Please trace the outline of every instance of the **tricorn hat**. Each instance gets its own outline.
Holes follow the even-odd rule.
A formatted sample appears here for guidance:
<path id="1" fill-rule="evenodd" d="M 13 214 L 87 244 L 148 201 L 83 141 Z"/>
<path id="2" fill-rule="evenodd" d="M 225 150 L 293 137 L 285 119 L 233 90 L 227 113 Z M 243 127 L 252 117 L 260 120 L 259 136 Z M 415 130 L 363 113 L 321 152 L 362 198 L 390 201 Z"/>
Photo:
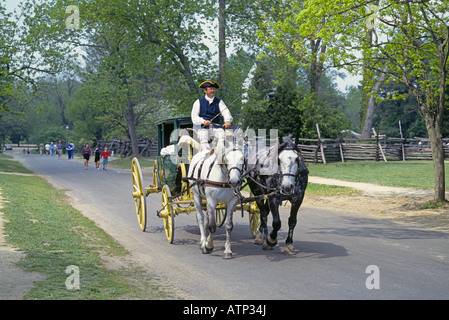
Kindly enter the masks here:
<path id="1" fill-rule="evenodd" d="M 205 82 L 201 83 L 199 87 L 202 88 L 212 87 L 219 88 L 219 84 L 217 82 L 207 81 L 203 81 Z"/>

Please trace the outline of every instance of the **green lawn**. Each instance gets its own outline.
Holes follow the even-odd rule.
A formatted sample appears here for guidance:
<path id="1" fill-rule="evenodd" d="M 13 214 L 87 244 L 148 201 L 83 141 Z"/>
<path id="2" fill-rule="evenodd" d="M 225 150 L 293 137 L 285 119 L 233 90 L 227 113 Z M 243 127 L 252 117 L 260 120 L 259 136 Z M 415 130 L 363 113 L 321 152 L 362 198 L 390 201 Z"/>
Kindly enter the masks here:
<path id="1" fill-rule="evenodd" d="M 120 244 L 78 211 L 66 203 L 66 196 L 63 192 L 52 187 L 42 177 L 5 174 L 1 172 L 30 173 L 18 163 L 3 155 L 0 155 L 0 191 L 2 199 L 2 211 L 5 221 L 4 232 L 7 236 L 7 242 L 25 252 L 26 256 L 18 263 L 24 270 L 39 272 L 45 276 L 46 280 L 37 282 L 32 290 L 25 295 L 25 299 L 40 299 L 65 300 L 80 299 L 84 300 L 113 299 L 163 299 L 171 296 L 161 287 L 158 280 L 137 267 L 124 267 L 119 270 L 113 270 L 106 267 L 101 255 L 105 255 L 119 260 L 130 253 Z M 67 290 L 66 281 L 69 276 L 65 271 L 70 265 L 79 267 L 80 285 L 79 290 Z"/>

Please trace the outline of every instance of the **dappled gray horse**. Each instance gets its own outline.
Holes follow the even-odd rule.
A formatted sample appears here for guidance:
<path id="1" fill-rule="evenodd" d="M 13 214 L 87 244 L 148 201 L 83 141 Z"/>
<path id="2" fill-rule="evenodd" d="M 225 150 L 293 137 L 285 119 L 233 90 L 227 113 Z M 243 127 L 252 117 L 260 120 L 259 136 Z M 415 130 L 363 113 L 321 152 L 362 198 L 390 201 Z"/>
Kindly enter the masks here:
<path id="1" fill-rule="evenodd" d="M 281 222 L 279 212 L 279 207 L 282 201 L 289 200 L 291 203 L 290 215 L 288 221 L 289 228 L 286 243 L 285 253 L 291 254 L 295 253 L 293 245 L 293 232 L 297 222 L 297 213 L 302 203 L 308 182 L 308 170 L 300 151 L 290 136 L 282 138 L 284 139 L 277 149 L 277 156 L 274 163 L 269 153 L 274 151 L 272 149 L 265 153 L 258 155 L 257 160 L 252 166 L 248 165 L 248 183 L 251 190 L 257 199 L 256 202 L 260 210 L 261 224 L 259 228 L 259 233 L 256 239 L 256 244 L 262 244 L 264 250 L 268 250 L 277 244 L 277 234 L 281 226 Z M 265 174 L 260 168 L 268 165 L 277 166 L 277 170 L 272 171 L 271 174 Z M 267 218 L 270 211 L 273 217 L 272 232 L 268 235 Z M 267 195 L 267 199 L 260 197 L 262 195 Z"/>

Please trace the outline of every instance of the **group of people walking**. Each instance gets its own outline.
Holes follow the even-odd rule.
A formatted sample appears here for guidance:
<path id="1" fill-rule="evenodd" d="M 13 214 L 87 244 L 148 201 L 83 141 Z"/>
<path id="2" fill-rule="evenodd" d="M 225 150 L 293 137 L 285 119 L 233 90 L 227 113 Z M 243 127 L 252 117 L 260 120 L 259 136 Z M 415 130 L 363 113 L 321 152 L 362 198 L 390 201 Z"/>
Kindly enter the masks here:
<path id="1" fill-rule="evenodd" d="M 100 168 L 100 161 L 102 158 L 103 166 L 103 170 L 107 171 L 108 159 L 111 155 L 110 151 L 109 153 L 107 146 L 101 152 L 100 148 L 96 147 L 93 153 L 94 155 L 95 166 L 98 171 Z M 89 146 L 89 144 L 86 144 L 83 149 L 82 151 L 82 155 L 84 160 L 84 169 L 88 171 L 88 165 L 92 151 Z"/>
<path id="2" fill-rule="evenodd" d="M 90 148 L 88 143 L 83 148 L 81 153 L 84 160 L 84 169 L 87 170 L 89 161 L 91 156 L 94 155 L 95 166 L 98 171 L 100 168 L 100 162 L 102 159 L 103 166 L 103 170 L 107 171 L 108 159 L 111 155 L 106 146 L 103 151 L 97 146 L 93 152 Z M 60 140 L 58 144 L 52 142 L 45 145 L 41 144 L 40 147 L 40 154 L 43 155 L 45 149 L 46 155 L 52 156 L 57 154 L 60 159 L 63 152 L 63 146 Z M 67 156 L 69 160 L 74 158 L 75 145 L 71 142 L 66 145 Z"/>
<path id="3" fill-rule="evenodd" d="M 63 146 L 60 140 L 58 143 L 46 143 L 45 146 L 41 143 L 40 146 L 40 153 L 41 157 L 44 153 L 44 149 L 45 150 L 45 154 L 48 155 L 52 156 L 56 155 L 60 158 L 61 158 L 63 151 Z M 73 159 L 74 151 L 74 144 L 71 142 L 66 145 L 66 150 L 68 155 L 68 159 Z"/>

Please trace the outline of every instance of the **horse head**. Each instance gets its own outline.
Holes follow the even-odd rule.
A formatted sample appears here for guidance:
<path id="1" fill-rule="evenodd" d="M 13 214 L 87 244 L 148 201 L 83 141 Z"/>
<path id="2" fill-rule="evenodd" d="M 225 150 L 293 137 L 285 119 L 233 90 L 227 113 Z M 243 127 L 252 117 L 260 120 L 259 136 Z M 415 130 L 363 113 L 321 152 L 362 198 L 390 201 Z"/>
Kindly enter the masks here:
<path id="1" fill-rule="evenodd" d="M 291 136 L 291 135 L 283 138 L 283 142 L 279 145 L 278 152 L 279 161 L 280 179 L 280 183 L 281 191 L 285 194 L 290 194 L 294 192 L 296 181 L 300 174 L 301 155 L 300 151 Z"/>
<path id="2" fill-rule="evenodd" d="M 233 130 L 227 130 L 224 156 L 223 156 L 227 171 L 228 180 L 232 187 L 237 188 L 242 182 L 243 174 L 243 170 L 245 159 L 243 152 L 243 134 L 242 129 L 238 128 Z"/>

